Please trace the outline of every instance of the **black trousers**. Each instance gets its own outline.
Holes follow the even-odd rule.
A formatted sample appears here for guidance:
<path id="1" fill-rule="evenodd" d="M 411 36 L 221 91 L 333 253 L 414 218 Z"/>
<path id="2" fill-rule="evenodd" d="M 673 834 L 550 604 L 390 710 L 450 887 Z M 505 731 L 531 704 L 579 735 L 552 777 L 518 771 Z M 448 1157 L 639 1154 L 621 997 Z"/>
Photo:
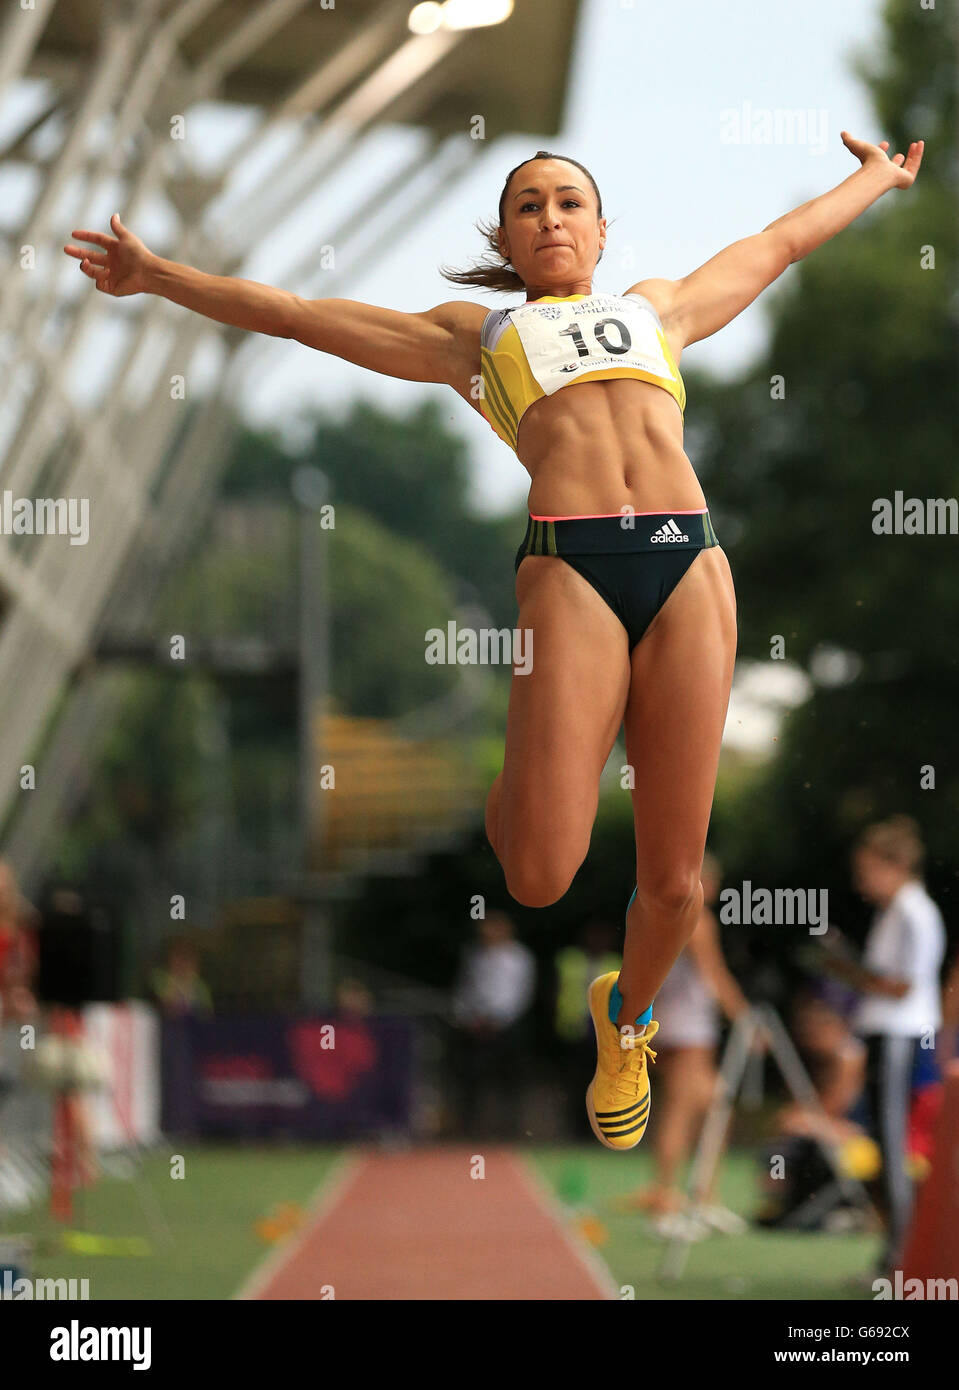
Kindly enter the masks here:
<path id="1" fill-rule="evenodd" d="M 589 1034 L 573 1041 L 563 1040 L 560 1051 L 562 1083 L 568 1134 L 569 1139 L 584 1142 L 591 1137 L 585 1102 L 585 1093 L 596 1071 L 597 1057 L 595 1038 L 591 1027 Z"/>
<path id="2" fill-rule="evenodd" d="M 464 1133 L 469 1137 L 514 1140 L 520 1138 L 525 1046 L 525 1028 L 521 1021 L 479 1035 L 462 1029 L 458 1048 L 461 1085 L 461 1122 Z"/>
<path id="3" fill-rule="evenodd" d="M 877 1034 L 864 1037 L 867 1050 L 866 1073 L 866 1094 L 871 1115 L 872 1133 L 881 1151 L 882 1169 L 873 1197 L 886 1221 L 886 1236 L 880 1259 L 883 1275 L 899 1266 L 913 1211 L 914 1185 L 906 1170 L 906 1144 L 912 1079 L 918 1038 Z"/>

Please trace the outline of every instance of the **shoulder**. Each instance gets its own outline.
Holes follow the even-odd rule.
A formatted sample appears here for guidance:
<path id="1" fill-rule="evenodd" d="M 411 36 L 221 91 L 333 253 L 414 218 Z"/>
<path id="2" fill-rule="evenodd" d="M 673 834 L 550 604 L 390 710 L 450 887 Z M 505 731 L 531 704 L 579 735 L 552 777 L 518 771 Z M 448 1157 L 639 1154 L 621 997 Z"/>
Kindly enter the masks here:
<path id="1" fill-rule="evenodd" d="M 902 917 L 911 922 L 918 922 L 925 926 L 937 927 L 943 921 L 938 906 L 928 893 L 924 885 L 917 880 L 903 887 L 897 899 L 897 906 Z"/>
<path id="2" fill-rule="evenodd" d="M 445 302 L 423 312 L 420 316 L 450 333 L 479 333 L 490 311 L 486 306 L 469 301 L 456 300 Z"/>
<path id="3" fill-rule="evenodd" d="M 674 308 L 678 282 L 660 278 L 650 278 L 639 282 L 629 287 L 625 294 L 640 296 L 648 301 L 663 322 L 669 317 Z"/>

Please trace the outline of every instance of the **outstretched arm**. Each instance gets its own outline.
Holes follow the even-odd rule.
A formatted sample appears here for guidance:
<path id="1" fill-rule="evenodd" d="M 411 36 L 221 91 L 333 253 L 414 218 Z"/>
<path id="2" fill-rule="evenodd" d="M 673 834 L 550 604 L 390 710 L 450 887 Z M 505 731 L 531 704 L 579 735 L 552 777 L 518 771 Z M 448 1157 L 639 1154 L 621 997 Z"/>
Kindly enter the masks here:
<path id="1" fill-rule="evenodd" d="M 762 232 L 733 243 L 680 281 L 649 280 L 632 287 L 654 302 L 664 326 L 685 346 L 710 336 L 731 321 L 786 269 L 847 226 L 887 190 L 911 186 L 921 163 L 924 141 L 912 142 L 906 155 L 887 156 L 888 140 L 874 146 L 842 132 L 843 143 L 861 162 L 861 167 L 836 187 L 807 202 L 769 224 Z"/>
<path id="2" fill-rule="evenodd" d="M 81 241 L 91 242 L 95 250 L 72 243 L 63 247 L 65 253 L 79 260 L 81 270 L 95 282 L 98 291 L 116 297 L 153 293 L 218 322 L 246 330 L 297 341 L 382 374 L 406 380 L 455 384 L 467 370 L 474 370 L 479 355 L 477 322 L 483 315 L 482 306 L 455 300 L 420 313 L 408 313 L 345 299 L 307 300 L 291 292 L 250 280 L 212 274 L 156 256 L 114 215 L 110 223 L 114 235 L 79 229 L 72 234 Z"/>

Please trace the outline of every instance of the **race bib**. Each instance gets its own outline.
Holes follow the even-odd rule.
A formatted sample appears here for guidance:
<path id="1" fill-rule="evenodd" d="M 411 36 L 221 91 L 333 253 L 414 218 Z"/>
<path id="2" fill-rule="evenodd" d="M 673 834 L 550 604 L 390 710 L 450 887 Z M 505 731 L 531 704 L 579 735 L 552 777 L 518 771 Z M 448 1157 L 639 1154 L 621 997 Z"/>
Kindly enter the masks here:
<path id="1" fill-rule="evenodd" d="M 578 301 L 550 304 L 527 304 L 511 311 L 510 318 L 518 333 L 532 374 L 547 396 L 581 374 L 631 367 L 661 378 L 672 379 L 673 373 L 665 358 L 659 336 L 659 324 L 650 309 L 637 301 L 618 296 L 598 294 Z"/>

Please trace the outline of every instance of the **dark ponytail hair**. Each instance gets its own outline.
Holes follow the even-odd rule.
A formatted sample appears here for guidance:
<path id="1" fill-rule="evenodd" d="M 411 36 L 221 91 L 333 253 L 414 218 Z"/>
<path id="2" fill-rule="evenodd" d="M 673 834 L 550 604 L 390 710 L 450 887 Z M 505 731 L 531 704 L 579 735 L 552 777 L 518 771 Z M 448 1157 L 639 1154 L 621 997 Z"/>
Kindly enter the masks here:
<path id="1" fill-rule="evenodd" d="M 511 179 L 518 170 L 533 159 L 553 159 L 574 164 L 588 177 L 596 196 L 598 208 L 597 217 L 602 217 L 602 200 L 597 184 L 588 169 L 576 159 L 539 149 L 534 156 L 522 161 L 508 174 L 499 199 L 498 220 L 484 219 L 475 224 L 487 243 L 488 254 L 465 269 L 459 270 L 441 266 L 439 271 L 446 279 L 461 285 L 505 292 L 525 290 L 525 283 L 499 251 L 497 232 L 504 224 L 504 202 Z"/>

